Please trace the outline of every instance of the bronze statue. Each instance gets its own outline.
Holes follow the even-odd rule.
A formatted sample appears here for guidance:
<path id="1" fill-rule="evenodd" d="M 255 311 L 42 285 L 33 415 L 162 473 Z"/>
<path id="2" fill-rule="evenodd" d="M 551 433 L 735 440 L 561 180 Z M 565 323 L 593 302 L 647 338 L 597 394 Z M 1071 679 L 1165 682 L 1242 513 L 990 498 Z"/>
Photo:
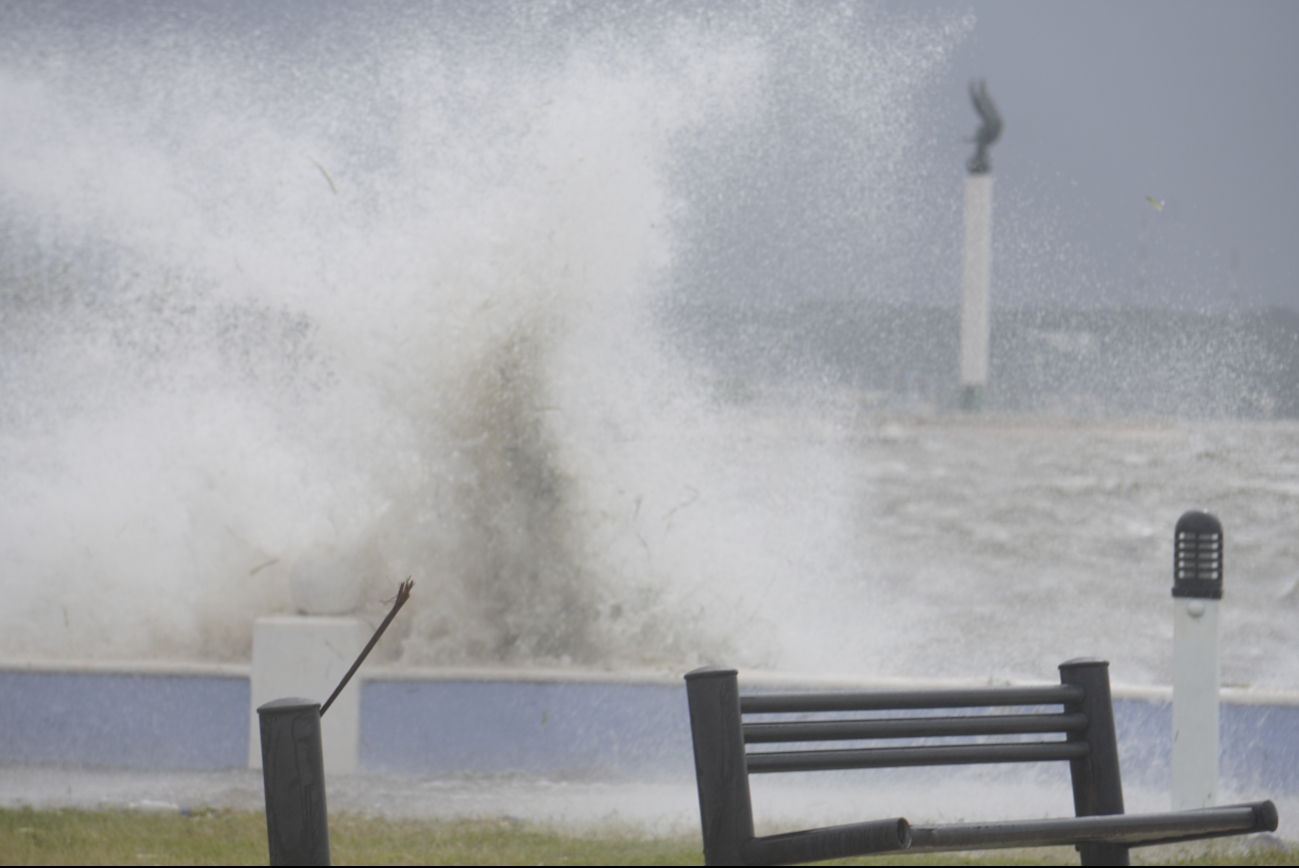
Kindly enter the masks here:
<path id="1" fill-rule="evenodd" d="M 1002 119 L 988 94 L 985 82 L 980 81 L 976 84 L 973 80 L 970 85 L 970 95 L 976 111 L 983 121 L 973 140 L 977 145 L 976 153 L 967 163 L 967 169 L 972 174 L 985 174 L 991 171 L 991 165 L 988 148 L 1000 135 L 1003 125 Z"/>

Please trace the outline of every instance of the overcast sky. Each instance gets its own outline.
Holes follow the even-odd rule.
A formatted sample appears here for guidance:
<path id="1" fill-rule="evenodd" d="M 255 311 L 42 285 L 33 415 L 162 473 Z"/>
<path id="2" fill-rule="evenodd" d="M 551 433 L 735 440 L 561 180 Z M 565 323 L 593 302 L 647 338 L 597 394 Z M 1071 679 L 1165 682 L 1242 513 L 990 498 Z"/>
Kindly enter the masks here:
<path id="1" fill-rule="evenodd" d="M 983 76 L 1006 121 L 1005 132 L 993 151 L 999 221 L 1016 219 L 1004 209 L 1014 205 L 1028 209 L 1054 238 L 1083 244 L 1107 292 L 1116 303 L 1186 305 L 1299 306 L 1299 2 L 1028 3 L 979 0 L 973 3 L 934 3 L 933 10 L 973 9 L 976 25 L 954 52 L 949 79 L 954 100 L 967 79 Z M 1145 200 L 1148 195 L 1165 205 L 1158 212 Z M 959 117 L 974 129 L 973 110 Z"/>
<path id="2" fill-rule="evenodd" d="M 673 15 L 741 37 L 746 28 L 770 46 L 768 109 L 748 126 L 705 132 L 696 149 L 683 149 L 675 182 L 694 220 L 684 231 L 678 285 L 695 294 L 778 299 L 854 295 L 929 304 L 957 303 L 960 189 L 976 120 L 965 90 L 971 78 L 984 78 L 1006 124 L 992 152 L 995 186 L 993 299 L 995 305 L 1166 306 L 1195 309 L 1299 307 L 1299 2 L 1032 2 L 944 0 L 826 5 L 785 2 L 526 4 L 514 2 L 386 5 L 278 3 L 0 4 L 0 20 L 8 31 L 5 63 L 40 70 L 81 63 L 89 82 L 122 69 L 151 69 L 131 54 L 166 51 L 174 68 L 190 62 L 176 40 L 149 40 L 162 21 L 246 65 L 283 64 L 281 47 L 295 45 L 318 69 L 292 72 L 300 81 L 343 82 L 349 63 L 364 77 L 398 44 L 433 53 L 453 48 L 467 58 L 515 48 L 566 52 L 603 28 L 651 50 Z M 920 56 L 929 44 L 946 44 L 946 57 L 906 93 L 887 96 L 916 141 L 888 190 L 877 187 L 892 114 L 845 125 L 844 113 L 872 114 L 871 97 L 844 96 L 858 81 L 904 75 L 908 61 L 881 51 L 908 22 L 927 22 L 933 38 L 897 38 L 896 53 Z M 408 96 L 364 83 L 345 99 L 357 116 L 414 104 Z M 107 70 L 67 45 L 110 45 Z M 166 91 L 170 74 L 159 64 L 139 88 Z M 544 49 L 528 40 L 535 30 L 549 35 Z M 54 37 L 77 31 L 85 43 Z M 956 21 L 964 36 L 943 36 Z M 170 115 L 153 123 L 187 123 Z"/>

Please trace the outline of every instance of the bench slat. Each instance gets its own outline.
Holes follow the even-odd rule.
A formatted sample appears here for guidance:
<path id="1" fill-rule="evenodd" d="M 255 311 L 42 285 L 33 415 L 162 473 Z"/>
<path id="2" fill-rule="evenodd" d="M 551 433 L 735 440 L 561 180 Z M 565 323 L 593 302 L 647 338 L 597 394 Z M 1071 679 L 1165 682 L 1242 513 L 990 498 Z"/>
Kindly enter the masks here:
<path id="1" fill-rule="evenodd" d="M 956 717 L 904 718 L 865 720 L 806 721 L 783 723 L 749 723 L 743 725 L 744 741 L 750 743 L 804 742 L 846 740 L 1056 733 L 1081 732 L 1087 728 L 1087 716 L 1081 713 L 1063 714 L 998 715 Z"/>
<path id="2" fill-rule="evenodd" d="M 1045 742 L 1030 743 L 959 745 L 841 750 L 748 753 L 745 757 L 748 774 L 762 773 L 839 770 L 891 767 L 1070 760 L 1087 756 L 1091 749 L 1085 742 Z"/>
<path id="3" fill-rule="evenodd" d="M 1061 705 L 1075 705 L 1082 702 L 1086 692 L 1076 685 L 1063 684 L 1033 687 L 981 688 L 923 691 L 833 692 L 775 693 L 740 696 L 741 711 L 745 714 L 899 710 L 927 708 L 962 708 Z"/>

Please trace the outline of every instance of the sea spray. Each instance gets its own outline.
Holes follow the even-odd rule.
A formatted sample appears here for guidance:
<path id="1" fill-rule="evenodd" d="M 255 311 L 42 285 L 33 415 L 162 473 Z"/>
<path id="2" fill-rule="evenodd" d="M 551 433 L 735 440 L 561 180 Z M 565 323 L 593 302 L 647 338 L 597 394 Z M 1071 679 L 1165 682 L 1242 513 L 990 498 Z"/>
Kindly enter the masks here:
<path id="1" fill-rule="evenodd" d="M 423 589 L 381 652 L 403 663 L 687 667 L 703 661 L 866 676 L 1054 678 L 1054 664 L 1076 655 L 1108 656 L 1117 682 L 1168 683 L 1170 528 L 1188 507 L 1210 508 L 1227 529 L 1223 681 L 1292 690 L 1299 678 L 1294 516 L 1299 508 L 1299 431 L 1269 415 L 1294 416 L 1295 328 L 1270 315 L 1264 342 L 1240 321 L 1142 312 L 1005 311 L 989 399 L 1022 415 L 955 418 L 940 412 L 955 366 L 938 301 L 956 296 L 956 219 L 968 108 L 931 87 L 967 19 L 913 19 L 849 4 L 826 8 L 767 2 L 713 12 L 656 6 L 452 4 L 375 12 L 365 8 L 17 4 L 0 7 L 0 489 L 0 655 L 30 658 L 247 659 L 254 617 L 293 611 L 289 582 L 297 564 L 331 556 L 365 573 L 370 616 L 408 575 Z M 1025 225 L 1008 188 L 1002 277 L 1021 298 L 1062 248 L 1049 227 Z M 1081 286 L 1092 286 L 1085 251 L 1067 248 Z M 960 125 L 943 126 L 935 100 L 960 110 Z M 950 128 L 950 177 L 935 162 Z"/>
<path id="2" fill-rule="evenodd" d="M 788 571 L 840 581 L 849 575 L 837 502 L 785 485 L 789 475 L 833 476 L 834 453 L 801 446 L 792 468 L 727 467 L 744 438 L 654 327 L 657 298 L 725 276 L 706 252 L 737 229 L 733 179 L 781 171 L 782 144 L 767 140 L 768 124 L 805 104 L 831 110 L 834 128 L 809 140 L 822 152 L 844 150 L 838 167 L 881 186 L 862 220 L 889 211 L 885 178 L 924 162 L 908 157 L 913 97 L 966 25 L 886 20 L 845 33 L 853 7 L 815 13 L 776 3 L 711 14 L 620 8 L 569 16 L 562 8 L 505 4 L 373 13 L 288 6 L 240 15 L 195 11 L 8 7 L 7 63 L 0 67 L 0 212 L 5 220 L 2 582 L 6 599 L 0 654 L 28 657 L 245 659 L 255 616 L 291 610 L 289 578 L 300 559 L 337 556 L 364 571 L 373 608 L 408 574 L 424 588 L 392 649 L 404 662 L 673 666 L 714 659 L 775 666 L 813 619 Z M 871 244 L 885 248 L 891 231 L 877 220 Z"/>

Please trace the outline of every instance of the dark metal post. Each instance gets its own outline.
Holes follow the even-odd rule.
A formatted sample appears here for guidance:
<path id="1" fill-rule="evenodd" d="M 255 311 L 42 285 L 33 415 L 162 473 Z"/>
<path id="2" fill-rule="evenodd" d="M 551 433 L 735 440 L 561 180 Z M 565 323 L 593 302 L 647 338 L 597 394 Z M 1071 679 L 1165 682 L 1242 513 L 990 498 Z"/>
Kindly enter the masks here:
<path id="1" fill-rule="evenodd" d="M 742 847 L 754 834 L 736 670 L 704 666 L 685 675 L 695 758 L 706 865 L 744 865 Z"/>
<path id="2" fill-rule="evenodd" d="M 286 698 L 273 701 L 258 707 L 262 753 L 270 865 L 331 865 L 327 817 L 323 754 L 319 703 L 297 698 Z"/>
<path id="3" fill-rule="evenodd" d="M 1066 707 L 1067 712 L 1081 712 L 1088 717 L 1086 730 L 1068 733 L 1067 741 L 1085 741 L 1090 749 L 1086 756 L 1070 761 L 1076 816 L 1124 814 L 1124 807 L 1117 741 L 1108 673 L 1108 662 L 1089 658 L 1078 658 L 1059 665 L 1061 683 L 1082 686 L 1086 694 L 1080 704 Z M 1130 865 L 1128 847 L 1116 844 L 1079 844 L 1082 865 Z"/>

